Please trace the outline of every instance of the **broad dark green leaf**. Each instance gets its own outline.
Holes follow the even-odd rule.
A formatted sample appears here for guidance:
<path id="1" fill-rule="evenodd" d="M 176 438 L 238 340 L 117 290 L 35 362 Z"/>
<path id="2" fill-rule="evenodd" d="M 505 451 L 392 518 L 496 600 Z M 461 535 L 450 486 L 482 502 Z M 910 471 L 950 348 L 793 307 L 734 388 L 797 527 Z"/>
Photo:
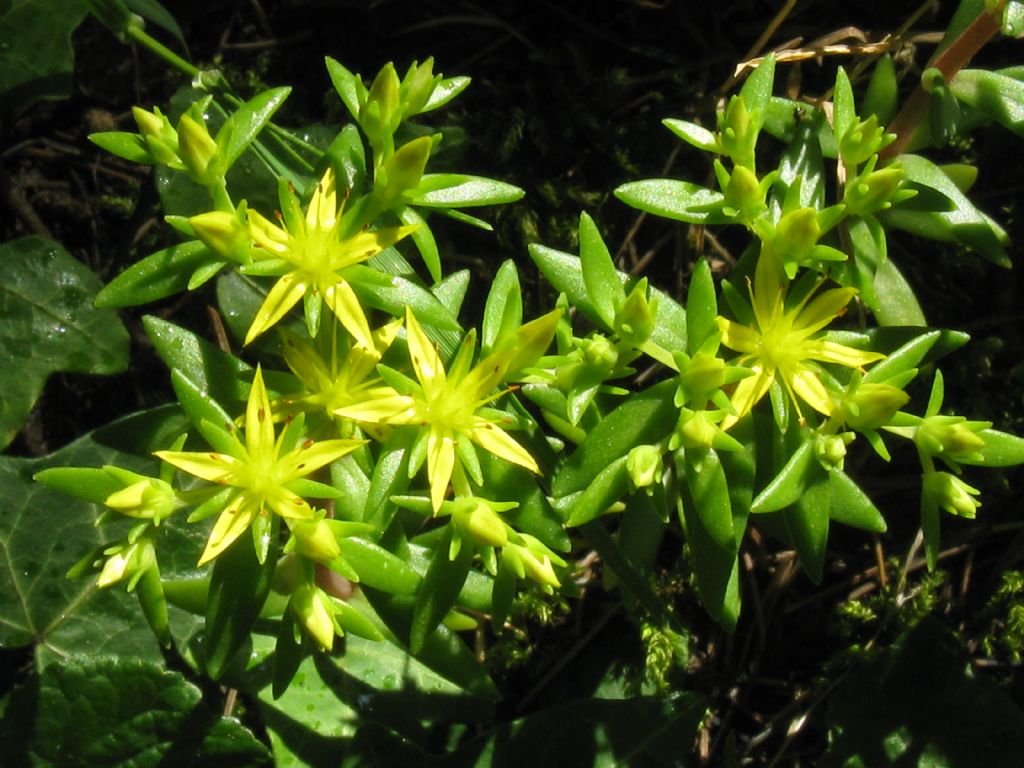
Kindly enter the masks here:
<path id="1" fill-rule="evenodd" d="M 19 111 L 38 99 L 60 99 L 68 96 L 71 88 L 74 63 L 71 35 L 86 15 L 87 4 L 82 0 L 11 0 L 0 6 L 0 114 L 11 114 Z"/>
<path id="2" fill-rule="evenodd" d="M 840 683 L 829 701 L 826 718 L 829 734 L 829 748 L 820 765 L 826 768 L 865 766 L 932 766 L 936 768 L 986 768 L 1017 765 L 1024 750 L 1024 715 L 1010 695 L 991 681 L 971 674 L 968 654 L 954 635 L 936 619 L 927 617 L 893 644 L 880 650 L 874 657 Z"/>
<path id="3" fill-rule="evenodd" d="M 199 768 L 246 768 L 270 765 L 268 750 L 237 720 L 220 715 L 203 703 L 201 690 L 177 673 L 138 659 L 78 660 L 48 667 L 17 689 L 0 725 L 0 753 L 18 763 L 16 756 L 22 756 L 26 765 L 71 765 L 89 768 L 124 766 L 144 768 L 182 764 Z"/>
<path id="4" fill-rule="evenodd" d="M 0 344 L 7 356 L 0 370 L 0 450 L 8 445 L 22 426 L 50 374 L 59 371 L 96 374 L 112 374 L 124 370 L 128 364 L 129 337 L 116 313 L 108 309 L 97 309 L 92 305 L 101 284 L 94 274 L 54 242 L 38 237 L 27 237 L 0 245 Z"/>
<path id="5" fill-rule="evenodd" d="M 700 694 L 681 693 L 666 697 L 642 697 L 622 699 L 590 699 L 571 702 L 539 711 L 489 732 L 468 743 L 451 757 L 448 764 L 456 768 L 486 768 L 497 765 L 528 765 L 532 768 L 563 768 L 567 765 L 646 768 L 697 765 L 694 744 L 708 704 Z"/>

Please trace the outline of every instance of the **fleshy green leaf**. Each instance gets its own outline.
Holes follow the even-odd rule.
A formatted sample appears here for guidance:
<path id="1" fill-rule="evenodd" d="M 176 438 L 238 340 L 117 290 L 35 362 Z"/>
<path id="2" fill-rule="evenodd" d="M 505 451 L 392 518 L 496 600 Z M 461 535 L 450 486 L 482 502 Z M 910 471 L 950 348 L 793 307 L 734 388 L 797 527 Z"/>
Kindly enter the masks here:
<path id="1" fill-rule="evenodd" d="M 713 132 L 701 126 L 685 120 L 668 118 L 661 122 L 677 136 L 696 148 L 709 152 L 717 152 L 717 141 Z"/>
<path id="2" fill-rule="evenodd" d="M 153 302 L 184 290 L 188 287 L 190 279 L 197 269 L 210 263 L 221 264 L 225 263 L 199 241 L 194 240 L 178 244 L 151 254 L 124 270 L 100 291 L 95 301 L 98 307 L 127 307 Z"/>
<path id="3" fill-rule="evenodd" d="M 774 478 L 756 497 L 752 506 L 752 513 L 767 513 L 779 511 L 795 503 L 805 490 L 811 478 L 814 467 L 819 466 L 814 453 L 815 440 L 813 436 L 801 444 Z"/>
<path id="4" fill-rule="evenodd" d="M 271 89 L 259 94 L 233 111 L 217 133 L 217 144 L 225 162 L 225 170 L 230 167 L 257 137 L 290 93 L 291 87 L 280 87 Z"/>
<path id="5" fill-rule="evenodd" d="M 346 107 L 354 120 L 358 121 L 360 112 L 358 94 L 361 82 L 357 85 L 358 77 L 352 73 L 336 60 L 330 57 L 325 57 L 326 65 L 331 81 Z"/>
<path id="6" fill-rule="evenodd" d="M 709 264 L 705 259 L 699 259 L 692 274 L 688 291 L 685 316 L 687 331 L 687 351 L 692 355 L 696 353 L 700 346 L 715 328 L 715 318 L 717 314 L 717 300 L 714 283 Z"/>
<path id="7" fill-rule="evenodd" d="M 895 68 L 892 57 L 887 54 L 877 59 L 865 94 L 861 111 L 864 116 L 873 114 L 877 116 L 880 124 L 885 125 L 889 123 L 895 115 L 898 105 L 898 85 Z"/>
<path id="8" fill-rule="evenodd" d="M 101 284 L 94 274 L 57 244 L 39 237 L 27 237 L 0 245 L 0 343 L 7 356 L 0 370 L 0 448 L 6 447 L 21 428 L 50 374 L 59 371 L 112 375 L 127 368 L 129 337 L 116 313 L 110 310 L 94 308 L 92 304 Z"/>
<path id="9" fill-rule="evenodd" d="M 566 524 L 570 527 L 575 527 L 588 522 L 600 516 L 614 503 L 625 495 L 629 487 L 629 473 L 626 467 L 626 457 L 622 456 L 605 466 L 583 491 L 569 497 L 568 503 L 569 515 Z"/>
<path id="10" fill-rule="evenodd" d="M 722 194 L 691 182 L 668 179 L 650 179 L 627 183 L 614 190 L 615 196 L 626 204 L 643 211 L 674 220 L 698 224 L 723 223 L 725 219 L 715 208 L 725 199 Z"/>
<path id="11" fill-rule="evenodd" d="M 499 268 L 492 282 L 485 304 L 481 330 L 481 356 L 489 354 L 498 343 L 514 334 L 522 324 L 523 316 L 522 292 L 516 267 L 512 260 L 506 260 Z"/>
<path id="12" fill-rule="evenodd" d="M 449 551 L 453 533 L 453 526 L 446 526 L 445 533 L 440 539 L 433 554 L 430 565 L 417 594 L 410 632 L 410 649 L 415 654 L 423 648 L 427 638 L 438 626 L 447 613 L 452 609 L 466 579 L 475 549 L 467 542 L 463 541 L 456 556 L 451 559 Z"/>
<path id="13" fill-rule="evenodd" d="M 514 202 L 522 198 L 525 193 L 522 189 L 510 184 L 492 179 L 461 174 L 423 174 L 418 187 L 407 195 L 410 204 L 426 207 L 453 208 L 503 204 Z"/>
<path id="14" fill-rule="evenodd" d="M 625 294 L 620 276 L 613 263 L 609 251 L 592 218 L 585 213 L 581 213 L 579 226 L 580 258 L 582 275 L 589 299 L 598 315 L 608 328 L 614 327 L 615 308 L 625 300 Z"/>
<path id="15" fill-rule="evenodd" d="M 833 95 L 833 122 L 835 135 L 838 142 L 855 122 L 857 117 L 852 88 L 849 78 L 843 68 L 839 66 L 837 70 Z"/>

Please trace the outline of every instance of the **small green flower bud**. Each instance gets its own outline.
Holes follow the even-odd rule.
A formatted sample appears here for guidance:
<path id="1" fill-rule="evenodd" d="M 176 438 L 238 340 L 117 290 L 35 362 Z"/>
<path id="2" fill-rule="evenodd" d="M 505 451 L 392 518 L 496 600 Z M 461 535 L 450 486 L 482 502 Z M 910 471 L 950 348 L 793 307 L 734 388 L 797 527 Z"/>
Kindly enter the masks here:
<path id="1" fill-rule="evenodd" d="M 771 245 L 774 251 L 784 257 L 800 263 L 807 261 L 820 235 L 820 229 L 816 210 L 812 208 L 800 208 L 784 215 L 777 224 L 774 238 Z"/>
<path id="2" fill-rule="evenodd" d="M 308 520 L 299 522 L 291 526 L 291 532 L 294 542 L 294 552 L 299 555 L 323 563 L 329 563 L 341 555 L 340 546 L 327 520 L 322 518 L 317 520 Z"/>
<path id="3" fill-rule="evenodd" d="M 864 216 L 890 207 L 896 198 L 904 178 L 904 171 L 897 163 L 880 170 L 872 170 L 873 163 L 869 163 L 861 174 L 851 181 L 847 182 L 843 201 L 851 215 Z"/>
<path id="4" fill-rule="evenodd" d="M 693 358 L 686 370 L 680 373 L 680 388 L 684 395 L 686 402 L 693 402 L 706 399 L 713 393 L 724 385 L 726 366 L 725 361 L 719 357 L 698 352 Z"/>
<path id="5" fill-rule="evenodd" d="M 560 583 L 555 573 L 551 558 L 544 545 L 532 537 L 522 534 L 522 538 L 527 542 L 526 546 L 510 543 L 501 549 L 502 557 L 520 578 L 529 578 L 544 586 L 551 588 L 559 587 Z"/>
<path id="6" fill-rule="evenodd" d="M 639 445 L 631 449 L 626 458 L 626 467 L 633 485 L 637 489 L 646 488 L 660 482 L 662 477 L 663 469 L 662 451 L 659 447 L 652 445 Z"/>
<path id="7" fill-rule="evenodd" d="M 879 125 L 878 117 L 872 113 L 866 120 L 859 120 L 853 123 L 839 140 L 839 150 L 842 160 L 849 166 L 855 166 L 865 162 L 894 140 L 895 136 L 891 134 L 885 134 L 884 128 Z"/>
<path id="8" fill-rule="evenodd" d="M 133 589 L 138 580 L 146 570 L 155 566 L 156 562 L 156 552 L 151 540 L 147 536 L 138 539 L 133 543 L 115 546 L 105 551 L 108 556 L 97 581 L 98 588 L 106 588 L 125 579 L 129 579 L 128 590 Z"/>
<path id="9" fill-rule="evenodd" d="M 981 494 L 979 490 L 970 486 L 953 474 L 943 471 L 934 471 L 924 473 L 922 491 L 929 497 L 941 508 L 955 515 L 971 519 L 975 517 L 977 508 L 982 504 L 973 497 Z"/>
<path id="10" fill-rule="evenodd" d="M 186 113 L 180 119 L 178 125 L 178 134 L 180 155 L 185 167 L 194 180 L 203 185 L 208 185 L 218 177 L 217 165 L 215 161 L 218 156 L 218 146 L 210 134 L 204 122 L 199 122 Z"/>
<path id="11" fill-rule="evenodd" d="M 847 432 L 837 435 L 818 435 L 814 447 L 815 454 L 821 464 L 827 469 L 843 469 L 846 452 L 846 446 L 852 442 L 855 437 L 853 433 Z"/>
<path id="12" fill-rule="evenodd" d="M 612 371 L 618 363 L 618 352 L 614 344 L 604 336 L 596 334 L 579 341 L 579 346 L 583 354 L 585 363 L 594 368 L 605 371 Z"/>
<path id="13" fill-rule="evenodd" d="M 428 136 L 422 136 L 407 143 L 398 149 L 385 163 L 378 172 L 373 192 L 385 206 L 389 206 L 402 194 L 417 187 L 423 174 L 432 146 L 432 139 Z"/>
<path id="14" fill-rule="evenodd" d="M 909 395 L 890 384 L 868 382 L 860 384 L 843 398 L 839 411 L 844 422 L 851 427 L 858 430 L 870 430 L 877 429 L 889 423 L 898 410 L 909 401 Z"/>
<path id="15" fill-rule="evenodd" d="M 725 196 L 723 209 L 727 214 L 731 212 L 740 223 L 751 222 L 766 209 L 765 199 L 767 191 L 766 186 L 760 182 L 754 171 L 742 165 L 737 165 L 733 170 L 723 191 Z"/>
<path id="16" fill-rule="evenodd" d="M 622 341 L 631 347 L 636 348 L 640 346 L 648 340 L 655 327 L 655 322 L 657 302 L 647 300 L 647 282 L 644 278 L 636 285 L 616 312 L 615 317 L 615 332 Z"/>
<path id="17" fill-rule="evenodd" d="M 321 589 L 310 583 L 305 583 L 298 586 L 292 594 L 289 601 L 289 605 L 295 616 L 308 632 L 313 639 L 325 650 L 331 651 L 336 631 L 333 607 L 331 606 L 330 599 Z"/>
<path id="18" fill-rule="evenodd" d="M 421 64 L 413 63 L 402 80 L 399 92 L 403 118 L 408 118 L 420 113 L 430 98 L 436 86 L 441 80 L 440 75 L 434 76 L 433 71 L 433 58 L 431 57 Z"/>
<path id="19" fill-rule="evenodd" d="M 393 134 L 401 118 L 400 107 L 400 83 L 393 64 L 389 62 L 377 74 L 368 92 L 366 103 L 360 108 L 359 121 L 371 142 L 378 143 L 386 136 Z"/>
<path id="20" fill-rule="evenodd" d="M 687 448 L 713 448 L 717 450 L 734 451 L 743 450 L 743 445 L 720 428 L 718 421 L 721 417 L 721 412 L 710 412 L 703 410 L 694 411 L 687 408 L 682 408 L 677 426 L 669 447 L 673 450 L 680 447 Z"/>
<path id="21" fill-rule="evenodd" d="M 452 519 L 463 536 L 468 538 L 479 546 L 504 547 L 508 542 L 508 527 L 498 514 L 485 500 L 477 498 L 465 498 L 454 501 L 452 509 Z"/>
<path id="22" fill-rule="evenodd" d="M 919 448 L 927 453 L 954 461 L 979 461 L 983 460 L 984 439 L 976 433 L 991 426 L 990 422 L 970 421 L 958 416 L 935 415 L 924 418 L 915 433 L 914 439 Z"/>
<path id="23" fill-rule="evenodd" d="M 730 100 L 724 113 L 719 113 L 719 134 L 718 141 L 721 152 L 732 160 L 734 165 L 746 167 L 752 170 L 754 166 L 754 153 L 759 130 L 754 122 L 742 96 L 734 95 Z"/>
<path id="24" fill-rule="evenodd" d="M 154 525 L 158 525 L 172 513 L 176 507 L 177 497 L 172 487 L 162 479 L 139 476 L 139 480 L 109 495 L 105 501 L 106 506 L 127 516 L 142 519 L 151 519 Z"/>
<path id="25" fill-rule="evenodd" d="M 205 245 L 220 256 L 239 263 L 247 263 L 252 241 L 249 232 L 249 228 L 240 220 L 238 215 L 222 211 L 210 211 L 189 218 L 188 222 L 197 238 Z"/>
<path id="26" fill-rule="evenodd" d="M 150 112 L 139 107 L 133 107 L 132 112 L 142 138 L 150 155 L 155 163 L 178 169 L 183 168 L 182 162 L 179 156 L 178 139 L 177 133 L 165 115 L 157 108 Z"/>

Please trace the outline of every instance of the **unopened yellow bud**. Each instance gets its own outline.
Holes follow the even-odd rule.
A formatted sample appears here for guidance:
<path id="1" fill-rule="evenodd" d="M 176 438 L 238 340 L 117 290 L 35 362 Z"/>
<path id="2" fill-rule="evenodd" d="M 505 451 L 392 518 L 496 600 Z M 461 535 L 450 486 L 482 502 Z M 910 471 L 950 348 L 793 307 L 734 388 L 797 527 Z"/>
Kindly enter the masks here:
<path id="1" fill-rule="evenodd" d="M 106 588 L 125 579 L 130 579 L 129 589 L 133 588 L 139 576 L 156 563 L 156 556 L 154 547 L 150 539 L 143 537 L 132 543 L 107 551 L 109 555 L 97 581 L 98 588 Z"/>
<path id="2" fill-rule="evenodd" d="M 952 514 L 972 519 L 975 517 L 977 508 L 982 504 L 973 497 L 980 495 L 979 490 L 970 486 L 962 480 L 949 472 L 937 471 L 923 474 L 923 492 L 928 496 L 939 506 Z"/>
<path id="3" fill-rule="evenodd" d="M 476 498 L 460 499 L 454 502 L 452 513 L 452 518 L 461 533 L 479 546 L 504 547 L 508 541 L 508 527 L 496 512 L 486 501 Z"/>
<path id="4" fill-rule="evenodd" d="M 422 136 L 403 145 L 388 159 L 380 171 L 373 191 L 385 204 L 389 204 L 404 193 L 417 187 L 424 172 L 432 146 L 432 139 L 428 136 Z"/>
<path id="5" fill-rule="evenodd" d="M 183 168 L 178 152 L 178 138 L 177 133 L 166 117 L 157 108 L 152 113 L 139 107 L 133 107 L 132 112 L 142 138 L 150 155 L 155 163 L 173 168 Z"/>
<path id="6" fill-rule="evenodd" d="M 872 114 L 866 120 L 854 122 L 839 140 L 839 150 L 842 160 L 848 165 L 853 166 L 858 165 L 866 161 L 890 143 L 896 137 L 885 134 L 884 128 L 880 126 L 876 115 Z"/>
<path id="7" fill-rule="evenodd" d="M 291 609 L 298 620 L 305 628 L 311 637 L 325 650 L 331 650 L 336 632 L 330 598 L 320 589 L 311 583 L 305 583 L 296 588 L 292 594 L 289 603 Z"/>
<path id="8" fill-rule="evenodd" d="M 821 464 L 827 469 L 843 469 L 846 452 L 846 447 L 855 437 L 853 433 L 847 432 L 837 435 L 818 435 L 814 445 L 815 454 Z"/>
<path id="9" fill-rule="evenodd" d="M 615 332 L 623 342 L 635 348 L 640 346 L 649 339 L 654 329 L 657 303 L 647 299 L 647 280 L 643 279 L 636 285 L 616 312 L 615 319 Z"/>
<path id="10" fill-rule="evenodd" d="M 180 118 L 178 125 L 178 135 L 180 155 L 185 167 L 193 178 L 199 183 L 206 185 L 215 180 L 218 175 L 216 159 L 218 155 L 218 147 L 204 123 L 196 121 L 190 115 L 186 114 Z"/>
<path id="11" fill-rule="evenodd" d="M 329 563 L 341 555 L 340 547 L 327 519 L 300 521 L 291 527 L 291 533 L 294 540 L 294 553 L 322 563 Z"/>
<path id="12" fill-rule="evenodd" d="M 150 519 L 157 525 L 172 513 L 176 505 L 176 494 L 169 484 L 157 478 L 140 477 L 138 481 L 127 486 L 109 495 L 105 501 L 105 505 L 127 516 L 142 519 Z"/>
<path id="13" fill-rule="evenodd" d="M 248 259 L 251 241 L 248 227 L 240 221 L 238 215 L 222 211 L 210 211 L 189 218 L 188 222 L 197 238 L 205 245 L 220 256 L 230 260 L 245 263 Z"/>
<path id="14" fill-rule="evenodd" d="M 725 361 L 719 357 L 698 352 L 680 376 L 680 386 L 687 401 L 694 401 L 704 399 L 723 386 L 725 378 Z"/>
<path id="15" fill-rule="evenodd" d="M 603 336 L 594 334 L 594 336 L 580 340 L 579 345 L 587 365 L 605 371 L 612 371 L 618 363 L 618 352 L 615 346 L 610 340 Z"/>
<path id="16" fill-rule="evenodd" d="M 639 445 L 630 450 L 626 459 L 626 467 L 633 485 L 637 489 L 646 488 L 660 482 L 663 470 L 663 460 L 661 448 L 653 445 Z"/>
<path id="17" fill-rule="evenodd" d="M 393 133 L 401 117 L 399 110 L 400 96 L 400 83 L 393 65 L 389 62 L 378 73 L 369 90 L 366 102 L 361 107 L 359 117 L 360 124 L 372 142 L 376 143 Z"/>
<path id="18" fill-rule="evenodd" d="M 820 229 L 816 210 L 812 208 L 800 208 L 783 216 L 777 224 L 773 247 L 778 254 L 792 259 L 797 262 L 803 262 L 808 258 L 820 235 Z"/>
<path id="19" fill-rule="evenodd" d="M 870 170 L 870 163 L 868 169 L 853 180 L 847 183 L 843 201 L 851 215 L 862 216 L 889 208 L 896 199 L 904 178 L 904 171 L 897 163 L 880 170 Z"/>
<path id="20" fill-rule="evenodd" d="M 970 422 L 959 416 L 934 415 L 925 418 L 916 430 L 914 439 L 919 448 L 930 454 L 957 461 L 979 461 L 983 459 L 984 439 L 976 432 L 990 427 L 991 423 L 978 421 Z"/>
<path id="21" fill-rule="evenodd" d="M 427 103 L 441 78 L 433 74 L 433 59 L 432 57 L 420 64 L 413 62 L 402 81 L 399 92 L 403 119 L 419 114 Z"/>
<path id="22" fill-rule="evenodd" d="M 722 153 L 730 158 L 735 165 L 754 169 L 754 152 L 758 135 L 758 130 L 742 96 L 734 95 L 730 100 L 726 109 L 719 117 L 719 145 Z"/>
<path id="23" fill-rule="evenodd" d="M 840 412 L 845 423 L 856 430 L 868 430 L 877 429 L 889 423 L 898 410 L 909 401 L 909 396 L 900 389 L 889 384 L 868 382 L 860 384 L 844 398 L 840 406 Z"/>

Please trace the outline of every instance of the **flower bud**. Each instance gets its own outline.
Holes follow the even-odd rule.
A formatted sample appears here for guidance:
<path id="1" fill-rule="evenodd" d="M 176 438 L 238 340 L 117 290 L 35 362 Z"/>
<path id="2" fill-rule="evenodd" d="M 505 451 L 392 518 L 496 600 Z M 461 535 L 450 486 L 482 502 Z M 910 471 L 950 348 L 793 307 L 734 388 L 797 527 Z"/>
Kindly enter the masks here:
<path id="1" fill-rule="evenodd" d="M 369 90 L 366 101 L 361 107 L 358 120 L 371 141 L 376 144 L 393 134 L 401 117 L 399 110 L 400 100 L 400 83 L 393 65 L 389 61 L 378 73 Z"/>
<path id="2" fill-rule="evenodd" d="M 716 356 L 698 352 L 692 359 L 689 365 L 680 375 L 680 388 L 687 402 L 705 400 L 725 383 L 725 371 L 726 365 L 724 360 Z"/>
<path id="3" fill-rule="evenodd" d="M 743 446 L 737 440 L 721 429 L 713 413 L 703 410 L 694 411 L 686 408 L 682 408 L 676 430 L 670 445 L 671 450 L 679 447 L 688 448 L 713 448 L 717 450 L 736 451 L 742 450 Z"/>
<path id="4" fill-rule="evenodd" d="M 179 154 L 177 133 L 165 115 L 157 108 L 150 112 L 139 107 L 133 107 L 132 112 L 142 138 L 150 155 L 155 163 L 178 169 L 183 167 Z"/>
<path id="5" fill-rule="evenodd" d="M 848 166 L 854 166 L 865 162 L 894 140 L 894 135 L 885 134 L 884 128 L 880 126 L 877 115 L 872 114 L 864 121 L 859 120 L 853 123 L 839 140 L 839 152 L 842 159 Z"/>
<path id="6" fill-rule="evenodd" d="M 527 546 L 511 543 L 502 548 L 502 558 L 507 561 L 517 575 L 521 578 L 526 577 L 544 586 L 557 588 L 561 585 L 553 569 L 552 560 L 548 553 L 543 551 L 534 553 L 534 549 L 547 550 L 541 543 L 532 537 L 522 534 L 522 538 L 527 541 Z"/>
<path id="7" fill-rule="evenodd" d="M 734 165 L 746 167 L 752 170 L 754 166 L 754 152 L 758 136 L 759 128 L 754 122 L 741 95 L 732 96 L 724 113 L 719 113 L 719 134 L 718 141 L 721 152 L 732 160 Z"/>
<path id="8" fill-rule="evenodd" d="M 954 461 L 976 462 L 983 460 L 984 439 L 976 433 L 991 426 L 990 422 L 970 421 L 958 416 L 935 415 L 924 418 L 915 433 L 914 439 L 919 448 L 927 453 Z"/>
<path id="9" fill-rule="evenodd" d="M 299 555 L 323 563 L 329 563 L 341 555 L 340 547 L 328 521 L 322 518 L 317 520 L 300 521 L 291 526 L 291 533 L 294 544 L 294 552 Z"/>
<path id="10" fill-rule="evenodd" d="M 205 186 L 215 180 L 218 175 L 215 161 L 218 155 L 218 147 L 204 123 L 193 119 L 189 114 L 183 114 L 179 121 L 178 128 L 179 152 L 185 167 L 194 180 Z"/>
<path id="11" fill-rule="evenodd" d="M 452 513 L 452 519 L 462 535 L 468 538 L 474 543 L 479 546 L 504 547 L 508 541 L 508 527 L 486 500 L 476 498 L 457 499 L 453 504 Z"/>
<path id="12" fill-rule="evenodd" d="M 814 446 L 815 454 L 821 464 L 827 469 L 843 469 L 847 445 L 852 442 L 855 437 L 853 433 L 846 432 L 838 435 L 820 435 L 816 438 Z"/>
<path id="13" fill-rule="evenodd" d="M 816 210 L 812 208 L 802 208 L 792 211 L 782 216 L 777 225 L 772 245 L 774 251 L 784 257 L 799 263 L 807 261 L 820 235 L 820 229 Z"/>
<path id="14" fill-rule="evenodd" d="M 172 513 L 176 506 L 177 497 L 172 487 L 162 479 L 139 476 L 139 480 L 109 495 L 105 501 L 106 506 L 127 516 L 142 519 L 151 519 L 154 525 L 158 525 Z"/>
<path id="15" fill-rule="evenodd" d="M 197 238 L 205 245 L 217 254 L 229 260 L 241 263 L 247 263 L 252 240 L 247 226 L 240 221 L 238 215 L 222 211 L 210 211 L 189 218 L 188 222 Z"/>
<path id="16" fill-rule="evenodd" d="M 863 431 L 877 429 L 889 423 L 899 409 L 909 401 L 909 395 L 890 384 L 868 382 L 860 384 L 843 398 L 839 410 L 844 422 L 852 428 Z"/>
<path id="17" fill-rule="evenodd" d="M 434 76 L 433 71 L 433 58 L 431 57 L 421 64 L 414 62 L 410 67 L 402 81 L 399 92 L 403 118 L 408 118 L 420 113 L 429 100 L 436 86 L 441 80 L 440 75 Z"/>
<path id="18" fill-rule="evenodd" d="M 305 628 L 313 639 L 325 650 L 331 650 L 333 646 L 333 640 L 336 632 L 333 608 L 330 602 L 330 598 L 320 589 L 310 582 L 298 586 L 292 594 L 289 602 L 289 606 L 297 619 Z"/>
<path id="19" fill-rule="evenodd" d="M 128 591 L 134 588 L 135 584 L 144 572 L 155 565 L 156 561 L 155 549 L 150 539 L 146 537 L 141 537 L 133 543 L 116 546 L 105 551 L 108 556 L 97 581 L 98 588 L 106 588 L 125 579 L 129 579 Z"/>
<path id="20" fill-rule="evenodd" d="M 766 186 L 759 181 L 755 172 L 745 166 L 737 165 L 733 170 L 723 190 L 724 194 L 724 205 L 723 210 L 728 214 L 731 210 L 736 219 L 742 223 L 753 221 L 766 208 L 765 199 L 767 191 Z"/>
<path id="21" fill-rule="evenodd" d="M 922 491 L 940 507 L 953 514 L 971 519 L 975 518 L 976 510 L 982 504 L 973 497 L 981 494 L 979 490 L 970 486 L 953 474 L 943 471 L 934 471 L 924 473 Z"/>
<path id="22" fill-rule="evenodd" d="M 653 445 L 640 445 L 632 448 L 629 452 L 626 459 L 626 467 L 633 485 L 637 489 L 646 488 L 660 482 L 663 470 L 663 461 L 661 448 Z"/>
<path id="23" fill-rule="evenodd" d="M 614 344 L 604 336 L 596 334 L 588 338 L 579 340 L 579 346 L 583 354 L 586 364 L 599 370 L 611 372 L 618 363 L 618 352 Z"/>
<path id="24" fill-rule="evenodd" d="M 657 302 L 647 300 L 647 282 L 644 278 L 636 285 L 616 312 L 614 325 L 616 333 L 621 340 L 631 347 L 636 348 L 648 340 L 655 327 L 655 321 Z"/>
<path id="25" fill-rule="evenodd" d="M 843 200 L 850 214 L 857 216 L 864 216 L 890 207 L 898 198 L 897 194 L 904 179 L 904 171 L 897 163 L 880 170 L 873 170 L 870 162 L 865 169 L 858 177 L 847 183 Z"/>
<path id="26" fill-rule="evenodd" d="M 432 139 L 428 136 L 422 136 L 403 145 L 389 157 L 378 173 L 373 192 L 386 207 L 402 194 L 417 187 L 423 174 L 432 146 Z"/>

